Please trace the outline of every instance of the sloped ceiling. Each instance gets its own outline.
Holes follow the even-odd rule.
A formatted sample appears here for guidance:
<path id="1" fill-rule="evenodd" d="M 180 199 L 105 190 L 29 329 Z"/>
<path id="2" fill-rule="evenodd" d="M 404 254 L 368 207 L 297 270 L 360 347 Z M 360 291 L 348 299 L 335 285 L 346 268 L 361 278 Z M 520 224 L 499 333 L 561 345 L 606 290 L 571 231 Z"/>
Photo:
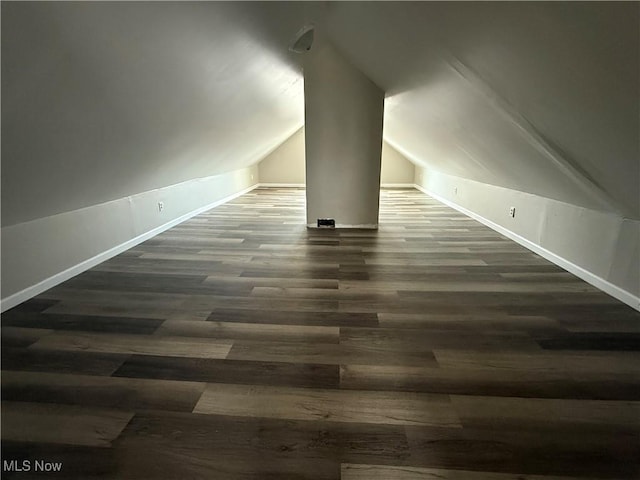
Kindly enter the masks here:
<path id="1" fill-rule="evenodd" d="M 637 219 L 640 213 L 639 92 L 639 4 L 602 2 L 471 2 L 414 2 L 400 5 L 384 3 L 368 3 L 364 9 L 355 3 L 332 3 L 328 26 L 337 44 L 387 92 L 385 138 L 417 163 L 442 172 L 586 206 L 614 211 Z"/>
<path id="2" fill-rule="evenodd" d="M 302 59 L 287 51 L 288 41 L 301 26 L 311 21 L 359 68 L 386 91 L 385 139 L 416 163 L 449 174 L 540 195 L 578 205 L 615 212 L 631 218 L 640 218 L 639 87 L 639 4 L 602 2 L 437 2 L 37 3 L 3 3 L 2 13 L 2 224 L 8 225 L 250 165 L 300 127 L 303 121 Z"/>
<path id="3" fill-rule="evenodd" d="M 253 164 L 302 126 L 304 117 L 303 82 L 299 70 L 286 61 L 286 43 L 279 52 L 270 50 L 245 17 L 246 5 L 230 3 L 94 2 L 2 2 L 2 225 L 9 225 L 92 205 L 192 179 L 226 172 Z"/>

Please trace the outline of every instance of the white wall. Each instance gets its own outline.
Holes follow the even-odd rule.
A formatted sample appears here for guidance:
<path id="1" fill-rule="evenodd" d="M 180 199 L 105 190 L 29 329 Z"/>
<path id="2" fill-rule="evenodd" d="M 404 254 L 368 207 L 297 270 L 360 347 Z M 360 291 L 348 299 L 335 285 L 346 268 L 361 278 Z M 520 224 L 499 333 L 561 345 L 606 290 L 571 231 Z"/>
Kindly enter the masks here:
<path id="1" fill-rule="evenodd" d="M 44 291 L 194 215 L 226 201 L 255 187 L 258 181 L 258 168 L 253 166 L 224 174 L 198 179 L 159 189 L 149 191 L 93 206 L 1 228 L 2 244 L 2 271 L 1 294 L 3 311 Z M 158 202 L 164 202 L 164 209 L 159 211 Z"/>
<path id="2" fill-rule="evenodd" d="M 590 209 L 527 193 L 481 183 L 416 167 L 416 184 L 428 193 L 450 205 L 461 207 L 464 211 L 564 268 L 635 308 L 640 310 L 640 222 L 609 212 Z M 509 216 L 510 207 L 516 207 L 515 218 Z"/>
<path id="3" fill-rule="evenodd" d="M 383 142 L 382 150 L 381 173 L 381 186 L 404 185 L 410 185 L 414 184 L 415 166 L 394 148 L 386 142 Z"/>
<path id="4" fill-rule="evenodd" d="M 262 184 L 297 185 L 301 186 L 305 184 L 305 136 L 303 127 L 296 132 L 258 164 L 259 177 Z"/>
<path id="5" fill-rule="evenodd" d="M 384 92 L 346 59 L 329 42 L 323 43 L 317 39 L 311 51 L 305 55 L 304 70 L 307 226 L 315 226 L 318 218 L 333 218 L 337 227 L 377 228 L 378 220 L 380 173 L 384 102 Z"/>
<path id="6" fill-rule="evenodd" d="M 305 160 L 304 127 L 295 133 L 258 164 L 260 183 L 266 185 L 288 185 L 305 186 Z M 381 165 L 381 186 L 408 185 L 414 185 L 415 168 L 414 164 L 386 142 L 383 141 Z"/>

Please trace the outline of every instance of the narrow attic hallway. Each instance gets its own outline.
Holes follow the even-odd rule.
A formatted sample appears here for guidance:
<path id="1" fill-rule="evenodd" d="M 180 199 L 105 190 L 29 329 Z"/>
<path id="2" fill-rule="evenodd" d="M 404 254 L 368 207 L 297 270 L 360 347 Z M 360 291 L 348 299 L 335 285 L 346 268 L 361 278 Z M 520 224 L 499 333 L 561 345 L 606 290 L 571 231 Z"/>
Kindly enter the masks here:
<path id="1" fill-rule="evenodd" d="M 376 480 L 439 478 L 474 480 L 638 478 L 640 399 L 639 313 L 499 234 L 414 189 L 382 189 L 379 230 L 306 229 L 303 188 L 259 188 L 181 224 L 2 314 L 2 453 L 4 462 L 45 461 L 62 466 L 55 478 L 178 479 L 182 478 Z M 2 478 L 25 478 L 25 474 L 6 468 Z"/>
<path id="2" fill-rule="evenodd" d="M 640 2 L 406 2 L 286 1 L 218 2 L 1 2 L 1 232 L 0 236 L 1 442 L 3 479 L 254 480 L 631 480 L 640 475 Z M 336 227 L 320 229 L 318 219 Z"/>

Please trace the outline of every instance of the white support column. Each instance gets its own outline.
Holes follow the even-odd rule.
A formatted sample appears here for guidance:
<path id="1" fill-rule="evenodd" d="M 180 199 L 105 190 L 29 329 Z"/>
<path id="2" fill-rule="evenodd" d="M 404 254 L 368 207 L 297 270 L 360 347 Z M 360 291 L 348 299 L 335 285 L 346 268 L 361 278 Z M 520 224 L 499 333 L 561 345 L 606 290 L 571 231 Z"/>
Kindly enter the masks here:
<path id="1" fill-rule="evenodd" d="M 349 228 L 377 228 L 378 222 L 384 99 L 384 92 L 359 70 L 351 64 L 329 43 L 315 44 L 313 49 L 305 55 L 304 70 L 307 221 L 308 227 L 315 227 L 319 218 L 335 219 L 336 227 Z"/>

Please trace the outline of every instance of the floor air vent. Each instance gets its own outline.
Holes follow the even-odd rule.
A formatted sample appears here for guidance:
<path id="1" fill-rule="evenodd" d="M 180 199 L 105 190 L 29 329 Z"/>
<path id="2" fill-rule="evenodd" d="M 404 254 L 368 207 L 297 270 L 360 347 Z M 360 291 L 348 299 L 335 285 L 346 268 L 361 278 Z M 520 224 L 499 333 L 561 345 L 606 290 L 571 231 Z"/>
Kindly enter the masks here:
<path id="1" fill-rule="evenodd" d="M 328 228 L 335 228 L 335 220 L 333 219 L 317 219 L 317 227 L 319 228 L 323 227 Z"/>

